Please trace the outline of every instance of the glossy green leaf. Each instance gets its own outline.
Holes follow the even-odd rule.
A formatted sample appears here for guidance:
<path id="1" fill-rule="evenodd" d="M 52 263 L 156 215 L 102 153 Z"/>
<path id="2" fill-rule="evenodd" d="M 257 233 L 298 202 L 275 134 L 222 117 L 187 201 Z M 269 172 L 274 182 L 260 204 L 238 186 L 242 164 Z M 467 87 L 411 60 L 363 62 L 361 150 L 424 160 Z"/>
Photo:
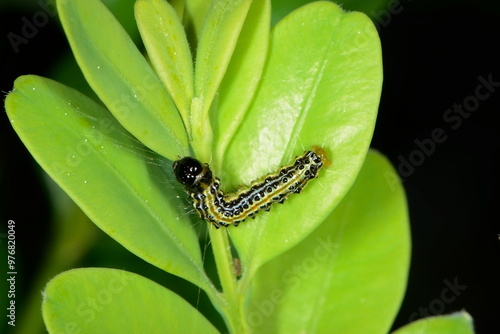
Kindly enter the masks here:
<path id="1" fill-rule="evenodd" d="M 204 19 L 199 38 L 196 55 L 194 80 L 195 94 L 191 107 L 191 119 L 192 123 L 191 130 L 192 144 L 195 155 L 203 161 L 209 161 L 211 156 L 213 133 L 209 117 L 209 111 L 229 63 L 251 3 L 251 0 L 220 0 L 212 2 Z"/>
<path id="2" fill-rule="evenodd" d="M 161 80 L 169 92 L 184 120 L 184 124 L 188 126 L 189 122 L 189 110 L 193 94 L 193 63 L 189 47 L 183 27 L 174 9 L 165 0 L 138 0 L 135 5 L 135 14 L 140 31 L 150 59 L 155 69 Z"/>
<path id="3" fill-rule="evenodd" d="M 270 30 L 270 0 L 254 0 L 251 5 L 227 70 L 219 88 L 217 103 L 212 109 L 211 117 L 213 126 L 216 130 L 214 134 L 214 153 L 213 166 L 218 167 L 223 159 L 225 151 L 237 128 L 240 124 L 253 97 L 261 77 L 267 54 Z"/>
<path id="4" fill-rule="evenodd" d="M 202 268 L 202 259 L 196 234 L 186 219 L 179 219 L 184 213 L 183 203 L 175 195 L 184 196 L 182 190 L 173 187 L 175 183 L 170 167 L 170 163 L 145 147 L 131 136 L 112 116 L 107 110 L 76 91 L 51 80 L 35 76 L 23 76 L 16 80 L 14 90 L 6 97 L 6 110 L 14 128 L 30 152 L 44 169 L 101 229 L 138 256 L 162 269 L 184 278 L 206 289 L 210 289 L 211 285 Z"/>
<path id="5" fill-rule="evenodd" d="M 179 155 L 183 156 L 188 154 L 187 136 L 180 116 L 168 93 L 154 71 L 126 33 L 113 16 L 99 0 L 57 0 L 57 6 L 62 24 L 78 63 L 89 84 L 103 102 L 124 127 L 151 149 L 172 160 Z"/>
<path id="6" fill-rule="evenodd" d="M 458 312 L 449 315 L 429 317 L 411 323 L 397 330 L 392 334 L 474 334 L 473 322 L 471 316 L 466 312 Z"/>
<path id="7" fill-rule="evenodd" d="M 247 184 L 283 165 L 292 163 L 295 157 L 315 145 L 325 148 L 332 165 L 321 171 L 317 180 L 313 180 L 300 195 L 291 196 L 283 205 L 276 205 L 269 214 L 265 212 L 235 228 L 230 229 L 230 233 L 246 271 L 252 272 L 262 264 L 295 245 L 304 238 L 323 221 L 350 188 L 366 156 L 375 123 L 382 83 L 382 68 L 380 42 L 374 26 L 366 16 L 360 13 L 345 13 L 335 4 L 327 2 L 317 2 L 298 9 L 277 25 L 273 30 L 267 63 L 256 95 L 224 158 L 222 178 L 222 184 L 229 185 Z"/>
<path id="8" fill-rule="evenodd" d="M 247 320 L 256 333 L 388 333 L 404 295 L 409 267 L 410 251 L 409 223 L 405 197 L 401 183 L 389 184 L 386 177 L 397 178 L 397 174 L 388 161 L 379 154 L 374 152 L 369 154 L 355 183 L 342 201 L 322 225 L 297 246 L 263 266 L 256 274 Z"/>
<path id="9" fill-rule="evenodd" d="M 52 279 L 46 286 L 42 308 L 43 317 L 49 333 L 218 333 L 211 323 L 192 306 L 176 294 L 152 281 L 135 274 L 120 270 L 111 269 L 90 268 L 86 269 L 77 269 L 65 272 Z"/>

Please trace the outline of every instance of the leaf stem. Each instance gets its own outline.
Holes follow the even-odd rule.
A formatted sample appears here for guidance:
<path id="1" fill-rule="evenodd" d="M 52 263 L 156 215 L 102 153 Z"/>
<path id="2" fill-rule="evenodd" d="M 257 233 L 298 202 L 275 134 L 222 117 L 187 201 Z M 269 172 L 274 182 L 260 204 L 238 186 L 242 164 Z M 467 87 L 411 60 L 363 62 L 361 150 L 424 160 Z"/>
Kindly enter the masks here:
<path id="1" fill-rule="evenodd" d="M 224 295 L 227 301 L 226 308 L 223 312 L 223 316 L 225 319 L 230 333 L 250 333 L 243 309 L 243 300 L 239 291 L 238 283 L 233 270 L 233 258 L 232 258 L 228 235 L 226 229 L 217 229 L 210 227 L 209 229 L 210 237 L 218 274 Z"/>

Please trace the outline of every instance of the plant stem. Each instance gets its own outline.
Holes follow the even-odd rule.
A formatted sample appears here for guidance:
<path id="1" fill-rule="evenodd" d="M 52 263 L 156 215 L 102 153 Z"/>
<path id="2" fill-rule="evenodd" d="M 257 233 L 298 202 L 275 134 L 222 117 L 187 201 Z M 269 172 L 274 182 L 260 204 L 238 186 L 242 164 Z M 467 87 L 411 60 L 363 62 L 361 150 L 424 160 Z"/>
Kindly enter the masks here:
<path id="1" fill-rule="evenodd" d="M 227 302 L 227 307 L 223 315 L 226 321 L 230 333 L 250 333 L 243 310 L 243 299 L 240 295 L 237 280 L 233 272 L 233 261 L 228 236 L 226 229 L 216 229 L 210 226 L 209 230 L 212 247 L 219 277 L 223 292 Z"/>

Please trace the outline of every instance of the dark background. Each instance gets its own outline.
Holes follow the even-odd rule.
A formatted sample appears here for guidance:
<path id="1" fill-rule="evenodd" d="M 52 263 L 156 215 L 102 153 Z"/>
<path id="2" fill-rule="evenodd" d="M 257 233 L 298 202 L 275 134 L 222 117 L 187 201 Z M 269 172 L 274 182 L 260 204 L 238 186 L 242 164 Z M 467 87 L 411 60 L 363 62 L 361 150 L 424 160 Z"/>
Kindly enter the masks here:
<path id="1" fill-rule="evenodd" d="M 500 41 L 500 10 L 496 1 L 448 1 L 434 2 L 400 1 L 391 14 L 387 5 L 369 13 L 379 28 L 384 58 L 384 86 L 372 147 L 389 157 L 403 177 L 410 211 L 413 249 L 408 288 L 402 307 L 394 325 L 394 329 L 420 317 L 448 313 L 464 309 L 472 315 L 477 333 L 494 333 L 500 326 L 500 260 L 499 222 L 496 211 L 499 178 L 492 160 L 500 154 L 498 115 L 500 104 L 500 53 L 497 48 Z M 25 274 L 18 282 L 19 304 L 21 308 L 50 242 L 53 228 L 51 221 L 53 214 L 43 173 L 12 129 L 6 116 L 3 112 L 0 121 L 0 183 L 1 187 L 0 216 L 3 223 L 12 218 L 17 222 L 18 262 Z M 68 56 L 68 46 L 55 16 L 15 52 L 6 36 L 10 31 L 20 34 L 24 17 L 31 18 L 40 7 L 0 2 L 0 89 L 4 95 L 12 88 L 14 79 L 23 74 L 35 74 L 52 77 L 53 70 L 61 59 Z M 480 77 L 498 83 L 484 100 L 474 100 Z M 470 115 L 451 122 L 445 118 L 449 109 L 469 102 Z M 431 139 L 436 129 L 442 129 L 439 142 Z M 0 233 L 4 233 L 6 224 L 2 223 Z M 483 88 L 479 92 L 483 94 L 488 91 Z M 417 143 L 426 143 L 425 149 Z"/>

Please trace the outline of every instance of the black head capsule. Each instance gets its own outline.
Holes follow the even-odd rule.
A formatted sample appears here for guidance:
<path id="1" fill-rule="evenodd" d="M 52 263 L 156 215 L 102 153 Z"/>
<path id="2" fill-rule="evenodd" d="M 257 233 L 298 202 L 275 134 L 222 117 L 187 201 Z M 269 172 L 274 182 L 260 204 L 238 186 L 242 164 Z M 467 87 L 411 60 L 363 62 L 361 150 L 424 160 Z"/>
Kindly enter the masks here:
<path id="1" fill-rule="evenodd" d="M 195 159 L 190 157 L 186 157 L 174 162 L 173 167 L 176 178 L 189 192 L 194 193 L 202 191 L 200 183 L 205 173 L 205 169 L 202 163 Z"/>

